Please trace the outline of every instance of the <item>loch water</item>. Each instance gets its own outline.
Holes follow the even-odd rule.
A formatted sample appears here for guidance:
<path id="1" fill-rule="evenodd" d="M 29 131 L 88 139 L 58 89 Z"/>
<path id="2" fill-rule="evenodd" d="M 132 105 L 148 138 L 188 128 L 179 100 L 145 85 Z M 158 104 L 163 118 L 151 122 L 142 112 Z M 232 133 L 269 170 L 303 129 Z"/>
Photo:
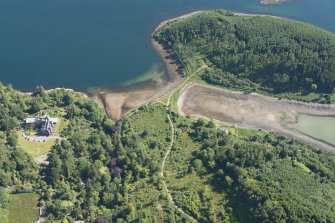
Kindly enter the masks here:
<path id="1" fill-rule="evenodd" d="M 335 33 L 335 0 L 293 0 L 289 3 L 280 5 L 268 6 L 261 5 L 258 0 L 0 0 L 0 81 L 4 83 L 12 83 L 14 87 L 23 90 L 29 90 L 40 84 L 47 88 L 58 87 L 68 87 L 84 91 L 92 87 L 110 88 L 121 85 L 135 79 L 143 80 L 161 73 L 163 69 L 163 63 L 151 47 L 149 38 L 152 31 L 161 21 L 193 10 L 222 8 L 239 12 L 267 14 L 286 17 L 314 24 Z"/>

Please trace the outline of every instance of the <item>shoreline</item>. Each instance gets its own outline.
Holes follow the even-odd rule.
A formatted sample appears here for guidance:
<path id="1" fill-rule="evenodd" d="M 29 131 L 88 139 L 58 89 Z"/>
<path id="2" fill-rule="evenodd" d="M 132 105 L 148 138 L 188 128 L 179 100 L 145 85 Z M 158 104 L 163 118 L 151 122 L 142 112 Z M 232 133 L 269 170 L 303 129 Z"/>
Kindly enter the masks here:
<path id="1" fill-rule="evenodd" d="M 195 10 L 197 11 L 193 11 L 176 17 L 161 21 L 158 25 L 154 28 L 152 33 L 151 36 L 152 37 L 154 33 L 155 33 L 163 26 L 170 22 L 177 21 L 175 20 L 187 18 L 200 13 L 206 12 L 207 11 L 211 11 L 209 10 Z"/>
<path id="2" fill-rule="evenodd" d="M 162 21 L 154 28 L 149 39 L 149 43 L 152 48 L 160 57 L 164 65 L 164 80 L 160 83 L 155 82 L 155 80 L 150 80 L 134 84 L 127 87 L 114 88 L 114 89 L 98 90 L 94 92 L 89 92 L 85 93 L 68 88 L 54 88 L 45 91 L 48 92 L 61 89 L 71 91 L 82 94 L 83 96 L 93 100 L 98 103 L 100 107 L 104 109 L 108 117 L 116 121 L 117 121 L 127 114 L 142 106 L 157 100 L 170 92 L 177 87 L 184 79 L 183 74 L 180 69 L 180 65 L 175 61 L 173 56 L 169 51 L 169 49 L 165 47 L 153 38 L 155 32 L 156 32 L 163 26 L 171 22 L 211 10 L 198 10 L 173 18 Z M 308 143 L 308 144 L 334 152 L 334 147 L 320 140 L 307 135 L 295 132 L 284 126 L 286 123 L 281 123 L 280 126 L 283 129 L 271 128 L 276 132 Z M 314 109 L 324 108 L 325 106 L 320 104 L 308 103 L 297 101 L 293 101 L 282 99 L 286 104 L 305 107 L 306 110 L 313 108 Z M 181 94 L 179 95 L 177 104 L 178 110 L 181 115 L 185 115 L 183 111 L 180 108 L 185 101 L 184 97 L 188 90 L 195 83 L 191 83 L 182 89 Z M 236 16 L 243 16 L 247 17 L 256 16 L 267 16 L 282 19 L 287 19 L 283 17 L 261 14 L 253 14 L 234 12 L 232 13 Z M 261 97 L 265 99 L 270 100 L 275 103 L 280 101 L 276 98 L 253 93 L 249 95 L 257 97 Z M 259 128 L 267 130 L 267 128 L 263 128 L 261 123 L 258 125 L 245 125 L 242 127 L 251 128 Z M 321 115 L 311 112 L 302 112 L 295 115 L 302 114 L 319 116 Z M 18 91 L 23 94 L 30 94 L 33 92 L 24 92 Z M 335 105 L 327 105 L 333 109 Z M 230 123 L 232 122 L 219 121 L 225 123 Z M 207 86 L 207 87 L 216 89 L 215 87 Z M 221 90 L 230 92 L 229 90 L 221 89 Z M 203 116 L 200 114 L 196 114 L 196 116 Z"/>
<path id="3" fill-rule="evenodd" d="M 154 34 L 163 26 L 171 22 L 181 19 L 187 18 L 204 12 L 210 11 L 212 10 L 197 10 L 172 18 L 161 21 L 152 31 L 148 39 L 148 44 L 161 59 L 164 66 L 163 75 L 156 80 L 154 78 L 127 86 L 117 86 L 111 89 L 100 89 L 98 88 L 84 92 L 75 90 L 70 88 L 55 88 L 46 90 L 47 92 L 53 90 L 62 89 L 80 93 L 84 96 L 93 100 L 106 112 L 107 116 L 115 121 L 117 121 L 130 112 L 146 104 L 148 104 L 162 97 L 167 94 L 181 83 L 182 83 L 184 74 L 180 68 L 180 65 L 175 61 L 173 56 L 166 47 L 159 43 L 153 38 Z M 243 16 L 247 17 L 254 16 L 266 16 L 284 19 L 286 18 L 263 14 L 252 14 L 236 12 L 231 12 L 236 16 Z M 20 92 L 24 94 L 30 94 L 33 92 Z"/>
<path id="4" fill-rule="evenodd" d="M 85 97 L 94 100 L 106 112 L 107 116 L 115 121 L 117 121 L 130 112 L 146 104 L 148 104 L 162 97 L 167 94 L 182 82 L 184 74 L 180 69 L 180 65 L 175 61 L 173 56 L 166 47 L 159 43 L 153 38 L 154 34 L 163 26 L 171 22 L 181 19 L 187 18 L 204 12 L 210 11 L 212 10 L 197 10 L 161 21 L 152 31 L 148 39 L 148 43 L 152 49 L 161 59 L 164 66 L 163 75 L 156 80 L 152 78 L 148 80 L 132 84 L 128 86 L 116 86 L 111 89 L 100 89 L 98 88 L 84 92 L 69 88 L 65 88 L 59 87 L 46 90 L 48 92 L 55 90 L 62 89 L 79 93 Z M 261 14 L 251 14 L 235 12 L 231 12 L 237 16 L 268 16 L 278 18 L 283 18 L 274 16 Z M 18 91 L 23 94 L 30 94 L 33 92 L 24 92 Z"/>
<path id="5" fill-rule="evenodd" d="M 84 97 L 86 98 L 90 98 L 89 94 L 86 93 L 81 91 L 77 91 L 71 88 L 55 87 L 57 88 L 53 88 L 45 90 L 46 93 L 49 93 L 53 91 L 60 90 L 68 91 L 80 94 Z M 33 91 L 26 91 L 14 90 L 18 93 L 24 95 L 32 95 L 33 93 Z"/>
<path id="6" fill-rule="evenodd" d="M 149 40 L 150 46 L 161 59 L 164 65 L 164 73 L 162 83 L 153 83 L 153 80 L 149 80 L 142 83 L 138 83 L 125 88 L 98 91 L 90 97 L 99 104 L 105 111 L 109 117 L 115 121 L 118 121 L 121 117 L 138 108 L 146 104 L 148 104 L 162 97 L 178 86 L 182 82 L 184 74 L 180 68 L 180 66 L 174 59 L 174 57 L 165 46 L 158 42 L 153 37 L 154 35 L 161 27 L 170 22 L 185 18 L 204 12 L 205 10 L 198 10 L 200 11 L 195 11 L 162 21 L 154 28 L 150 35 Z"/>
<path id="7" fill-rule="evenodd" d="M 164 78 L 160 83 L 153 80 L 133 85 L 125 89 L 121 89 L 115 90 L 115 89 L 100 91 L 90 97 L 97 102 L 106 112 L 109 118 L 113 119 L 114 121 L 118 121 L 122 116 L 127 114 L 132 111 L 146 104 L 148 104 L 160 98 L 168 93 L 181 83 L 183 79 L 183 74 L 180 69 L 178 64 L 174 61 L 172 56 L 164 46 L 157 42 L 151 37 L 151 46 L 160 57 L 164 64 Z"/>
<path id="8" fill-rule="evenodd" d="M 150 80 L 132 85 L 125 88 L 105 90 L 98 91 L 91 95 L 91 98 L 99 104 L 106 112 L 109 118 L 113 119 L 114 121 L 118 121 L 121 117 L 138 108 L 139 107 L 157 100 L 167 94 L 181 83 L 184 75 L 182 71 L 179 69 L 180 65 L 176 63 L 172 55 L 166 47 L 154 40 L 153 36 L 161 27 L 169 23 L 181 19 L 183 19 L 205 12 L 212 10 L 197 10 L 172 18 L 161 21 L 153 30 L 150 35 L 149 42 L 150 45 L 154 51 L 161 59 L 164 65 L 164 70 L 163 81 L 159 84 L 153 82 L 155 81 Z M 234 16 L 269 16 L 271 17 L 284 19 L 286 18 L 263 14 L 252 14 L 233 12 Z"/>

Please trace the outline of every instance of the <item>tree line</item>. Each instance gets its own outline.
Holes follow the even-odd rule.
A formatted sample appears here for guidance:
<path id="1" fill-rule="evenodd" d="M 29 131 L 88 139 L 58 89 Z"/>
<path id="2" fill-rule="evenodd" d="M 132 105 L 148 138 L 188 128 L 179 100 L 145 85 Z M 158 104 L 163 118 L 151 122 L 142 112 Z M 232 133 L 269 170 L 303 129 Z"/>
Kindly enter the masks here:
<path id="1" fill-rule="evenodd" d="M 179 61 L 183 61 L 182 65 L 187 66 L 199 58 L 205 58 L 212 66 L 202 75 L 202 79 L 210 83 L 226 87 L 235 87 L 250 90 L 259 90 L 277 94 L 289 92 L 300 94 L 307 94 L 313 92 L 321 94 L 330 94 L 334 92 L 335 86 L 335 35 L 331 33 L 307 24 L 286 19 L 282 19 L 265 16 L 236 16 L 229 12 L 221 10 L 216 10 L 199 14 L 169 23 L 158 30 L 154 37 L 172 50 L 176 55 Z"/>

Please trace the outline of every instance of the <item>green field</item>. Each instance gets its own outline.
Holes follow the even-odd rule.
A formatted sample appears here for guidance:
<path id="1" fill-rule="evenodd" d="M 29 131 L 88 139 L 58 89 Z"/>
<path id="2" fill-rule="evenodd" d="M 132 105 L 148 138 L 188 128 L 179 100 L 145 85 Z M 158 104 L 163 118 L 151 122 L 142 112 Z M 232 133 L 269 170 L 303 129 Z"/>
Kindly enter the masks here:
<path id="1" fill-rule="evenodd" d="M 0 222 L 2 223 L 7 222 L 8 216 L 8 210 L 4 209 L 0 209 Z"/>
<path id="2" fill-rule="evenodd" d="M 33 157 L 35 157 L 42 154 L 48 153 L 53 145 L 55 144 L 56 140 L 52 139 L 45 142 L 32 142 L 25 139 L 22 135 L 22 130 L 21 130 L 17 132 L 18 138 L 18 142 L 19 144 L 22 148 L 25 151 L 30 155 Z"/>
<path id="3" fill-rule="evenodd" d="M 38 207 L 37 206 L 38 197 L 36 194 L 30 193 L 25 193 L 23 194 L 14 194 L 10 195 L 10 200 L 8 210 L 9 210 L 7 223 L 33 223 L 38 219 L 39 211 Z"/>

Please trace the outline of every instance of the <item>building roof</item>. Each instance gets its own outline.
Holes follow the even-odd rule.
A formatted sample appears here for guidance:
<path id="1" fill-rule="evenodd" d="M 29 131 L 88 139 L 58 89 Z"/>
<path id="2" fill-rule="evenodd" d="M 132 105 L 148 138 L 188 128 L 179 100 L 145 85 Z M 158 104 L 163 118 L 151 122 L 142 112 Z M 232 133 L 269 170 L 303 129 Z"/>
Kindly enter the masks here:
<path id="1" fill-rule="evenodd" d="M 59 119 L 57 118 L 49 118 L 49 122 L 50 121 L 54 123 L 58 123 Z"/>
<path id="2" fill-rule="evenodd" d="M 25 121 L 26 124 L 35 123 L 36 122 L 36 118 L 26 118 Z"/>
<path id="3" fill-rule="evenodd" d="M 47 114 L 44 115 L 39 118 L 44 119 L 49 118 L 49 115 Z"/>

